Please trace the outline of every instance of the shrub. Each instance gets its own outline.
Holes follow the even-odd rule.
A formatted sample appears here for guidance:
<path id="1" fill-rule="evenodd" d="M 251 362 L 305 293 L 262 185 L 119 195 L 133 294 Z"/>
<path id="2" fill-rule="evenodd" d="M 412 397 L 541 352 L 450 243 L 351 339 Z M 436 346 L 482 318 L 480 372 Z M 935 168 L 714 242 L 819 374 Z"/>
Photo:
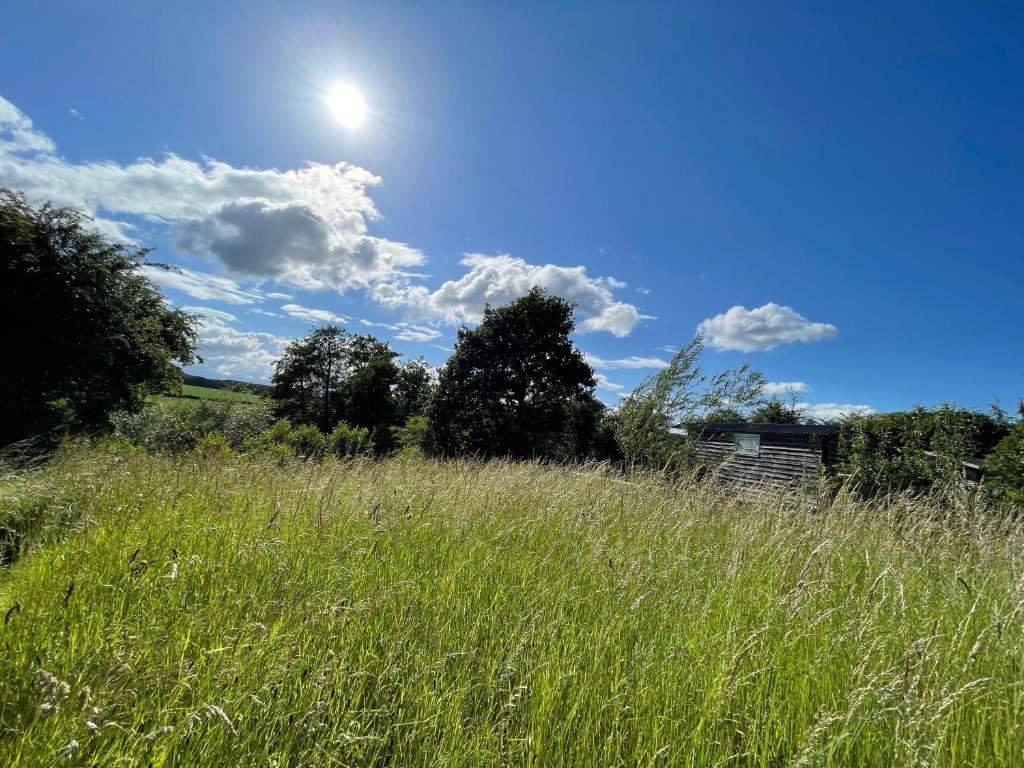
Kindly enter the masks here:
<path id="1" fill-rule="evenodd" d="M 315 426 L 307 424 L 293 428 L 288 436 L 288 444 L 299 457 L 310 459 L 322 458 L 327 453 L 328 447 L 327 437 Z"/>
<path id="2" fill-rule="evenodd" d="M 1012 431 L 1001 440 L 987 460 L 985 479 L 985 487 L 989 496 L 998 501 L 1024 508 L 1024 420 L 1018 422 Z"/>
<path id="3" fill-rule="evenodd" d="M 987 455 L 1006 432 L 1006 428 L 984 413 L 947 405 L 933 409 L 917 408 L 911 411 L 855 417 L 845 421 L 839 443 L 839 468 L 841 473 L 857 484 L 862 495 L 869 496 L 881 493 L 905 491 L 926 492 L 939 482 L 959 483 L 962 473 L 961 459 Z"/>
<path id="4" fill-rule="evenodd" d="M 240 449 L 247 440 L 260 434 L 271 422 L 271 405 L 266 401 L 248 402 L 205 400 L 179 400 L 163 398 L 149 404 L 137 413 L 119 412 L 112 417 L 115 438 L 126 438 L 136 445 L 155 453 L 177 453 L 194 449 L 204 437 L 213 434 L 221 434 L 232 449 Z"/>
<path id="5" fill-rule="evenodd" d="M 225 458 L 231 455 L 233 452 L 231 447 L 224 435 L 219 433 L 211 433 L 200 439 L 193 451 L 194 454 L 203 458 Z"/>
<path id="6" fill-rule="evenodd" d="M 294 458 L 294 451 L 290 443 L 290 438 L 293 427 L 288 419 L 279 419 L 270 427 L 259 434 L 248 438 L 243 442 L 242 447 L 243 452 L 284 460 Z"/>
<path id="7" fill-rule="evenodd" d="M 352 457 L 373 453 L 373 442 L 368 429 L 364 427 L 351 427 L 345 422 L 340 422 L 327 439 L 328 448 L 329 452 L 341 458 Z"/>

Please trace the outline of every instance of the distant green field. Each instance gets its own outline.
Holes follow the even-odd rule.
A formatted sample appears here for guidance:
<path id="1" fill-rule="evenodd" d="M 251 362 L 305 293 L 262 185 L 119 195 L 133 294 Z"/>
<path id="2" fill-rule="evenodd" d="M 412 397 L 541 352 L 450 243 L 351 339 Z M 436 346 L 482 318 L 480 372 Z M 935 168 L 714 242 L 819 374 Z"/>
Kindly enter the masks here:
<path id="1" fill-rule="evenodd" d="M 259 396 L 249 393 L 226 390 L 185 384 L 182 388 L 182 393 L 178 395 L 167 395 L 159 397 L 169 399 L 201 399 L 228 400 L 246 402 L 254 402 L 259 400 Z"/>

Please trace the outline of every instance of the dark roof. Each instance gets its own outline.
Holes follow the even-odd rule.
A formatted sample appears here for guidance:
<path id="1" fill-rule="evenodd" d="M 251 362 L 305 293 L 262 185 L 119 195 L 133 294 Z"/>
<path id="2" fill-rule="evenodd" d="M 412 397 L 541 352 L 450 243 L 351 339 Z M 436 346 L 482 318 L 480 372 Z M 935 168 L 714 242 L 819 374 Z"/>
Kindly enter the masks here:
<path id="1" fill-rule="evenodd" d="M 713 432 L 756 434 L 804 435 L 821 436 L 839 434 L 839 428 L 835 425 L 811 424 L 752 424 L 740 422 L 711 422 L 707 423 L 688 425 L 692 430 L 699 432 Z"/>

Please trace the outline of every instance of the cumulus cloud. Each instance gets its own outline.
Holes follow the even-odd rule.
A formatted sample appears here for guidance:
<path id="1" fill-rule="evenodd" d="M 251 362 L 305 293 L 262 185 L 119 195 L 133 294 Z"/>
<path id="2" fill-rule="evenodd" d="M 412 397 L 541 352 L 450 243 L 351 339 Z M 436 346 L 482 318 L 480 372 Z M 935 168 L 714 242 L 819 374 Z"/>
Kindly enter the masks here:
<path id="1" fill-rule="evenodd" d="M 809 385 L 803 382 L 767 382 L 763 389 L 763 393 L 769 395 L 779 395 L 795 393 L 802 393 L 810 390 Z"/>
<path id="2" fill-rule="evenodd" d="M 791 308 L 773 303 L 749 310 L 742 306 L 735 306 L 724 313 L 703 321 L 698 327 L 698 333 L 702 334 L 713 347 L 725 350 L 736 350 L 744 352 L 770 350 L 781 344 L 796 342 L 811 342 L 835 338 L 839 330 L 832 324 L 809 321 Z"/>
<path id="3" fill-rule="evenodd" d="M 131 223 L 123 220 L 127 216 L 169 226 L 177 249 L 215 260 L 236 275 L 275 280 L 308 288 L 344 290 L 367 287 L 379 281 L 400 278 L 408 268 L 424 263 L 424 256 L 414 247 L 368 235 L 368 223 L 380 217 L 367 191 L 381 180 L 365 169 L 346 163 L 312 163 L 295 170 L 240 168 L 206 157 L 199 163 L 170 153 L 157 161 L 146 157 L 125 165 L 112 162 L 71 163 L 56 155 L 56 146 L 17 107 L 0 97 L 0 183 L 23 191 L 33 200 L 53 200 L 92 213 L 103 232 L 130 241 Z"/>
<path id="4" fill-rule="evenodd" d="M 797 404 L 796 409 L 805 417 L 823 421 L 834 421 L 850 415 L 868 415 L 876 413 L 875 409 L 867 405 L 842 404 L 830 403 L 809 403 L 805 402 Z"/>
<path id="5" fill-rule="evenodd" d="M 631 356 L 617 359 L 606 359 L 587 353 L 585 356 L 588 363 L 595 369 L 647 369 L 662 368 L 668 366 L 670 362 L 658 357 Z"/>
<path id="6" fill-rule="evenodd" d="M 269 333 L 241 331 L 219 317 L 208 315 L 200 318 L 199 331 L 199 354 L 204 358 L 204 365 L 223 376 L 245 379 L 268 380 L 272 372 L 274 361 L 279 358 L 284 347 L 289 340 Z"/>
<path id="7" fill-rule="evenodd" d="M 328 310 L 304 307 L 293 303 L 281 305 L 280 309 L 287 315 L 294 318 L 314 323 L 318 322 L 327 323 L 343 323 L 347 322 L 348 318 L 334 313 Z"/>
<path id="8" fill-rule="evenodd" d="M 422 286 L 405 286 L 383 285 L 374 294 L 378 301 L 387 306 L 408 308 L 424 317 L 435 317 L 450 323 L 479 322 L 486 304 L 502 305 L 524 295 L 535 286 L 543 288 L 574 303 L 582 319 L 578 326 L 580 331 L 607 331 L 619 337 L 628 335 L 644 317 L 635 306 L 614 299 L 607 279 L 590 277 L 583 266 L 569 267 L 530 264 L 523 259 L 505 255 L 466 254 L 461 263 L 470 269 L 457 280 L 448 281 L 432 293 Z"/>
<path id="9" fill-rule="evenodd" d="M 432 291 L 415 281 L 425 276 L 412 271 L 427 260 L 417 248 L 370 234 L 369 225 L 380 218 L 369 191 L 382 180 L 365 169 L 346 163 L 312 163 L 290 170 L 237 167 L 208 157 L 197 161 L 169 153 L 158 159 L 144 157 L 128 164 L 109 161 L 71 162 L 59 156 L 54 142 L 14 105 L 0 97 L 0 184 L 23 191 L 32 201 L 49 200 L 93 214 L 97 230 L 128 243 L 141 227 L 164 226 L 176 249 L 220 265 L 227 277 L 186 270 L 175 273 L 147 272 L 161 286 L 184 291 L 194 298 L 244 304 L 291 295 L 244 288 L 237 280 L 255 283 L 264 280 L 311 290 L 364 290 L 379 303 L 405 313 L 405 319 L 477 323 L 486 304 L 504 304 L 539 286 L 578 304 L 580 332 L 606 331 L 620 337 L 628 335 L 645 316 L 633 305 L 616 299 L 612 292 L 627 286 L 613 277 L 591 277 L 582 266 L 535 265 L 511 256 L 466 255 L 462 262 L 468 272 Z M 428 331 L 403 328 L 399 333 L 424 337 Z"/>

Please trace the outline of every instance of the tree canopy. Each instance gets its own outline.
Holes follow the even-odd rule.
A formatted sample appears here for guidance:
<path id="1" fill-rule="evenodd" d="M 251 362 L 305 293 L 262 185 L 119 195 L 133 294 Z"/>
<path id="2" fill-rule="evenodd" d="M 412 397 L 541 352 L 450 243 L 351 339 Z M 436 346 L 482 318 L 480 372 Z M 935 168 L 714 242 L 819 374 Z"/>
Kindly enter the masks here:
<path id="1" fill-rule="evenodd" d="M 594 397 L 595 380 L 591 368 L 569 337 L 574 327 L 572 304 L 535 288 L 526 295 L 500 308 L 487 307 L 479 325 L 474 329 L 461 328 L 453 354 L 440 372 L 436 391 L 428 411 L 429 421 L 428 444 L 431 449 L 446 455 L 533 457 L 556 457 L 577 455 L 592 438 L 603 407 Z"/>
<path id="2" fill-rule="evenodd" d="M 63 430 L 104 428 L 112 410 L 138 410 L 147 394 L 181 382 L 173 361 L 186 365 L 196 361 L 196 320 L 182 311 L 170 309 L 159 291 L 139 270 L 150 250 L 113 241 L 90 228 L 90 220 L 78 211 L 45 204 L 35 208 L 20 195 L 0 187 L 0 325 L 8 367 L 0 381 L 0 445 L 37 435 L 54 436 Z"/>

